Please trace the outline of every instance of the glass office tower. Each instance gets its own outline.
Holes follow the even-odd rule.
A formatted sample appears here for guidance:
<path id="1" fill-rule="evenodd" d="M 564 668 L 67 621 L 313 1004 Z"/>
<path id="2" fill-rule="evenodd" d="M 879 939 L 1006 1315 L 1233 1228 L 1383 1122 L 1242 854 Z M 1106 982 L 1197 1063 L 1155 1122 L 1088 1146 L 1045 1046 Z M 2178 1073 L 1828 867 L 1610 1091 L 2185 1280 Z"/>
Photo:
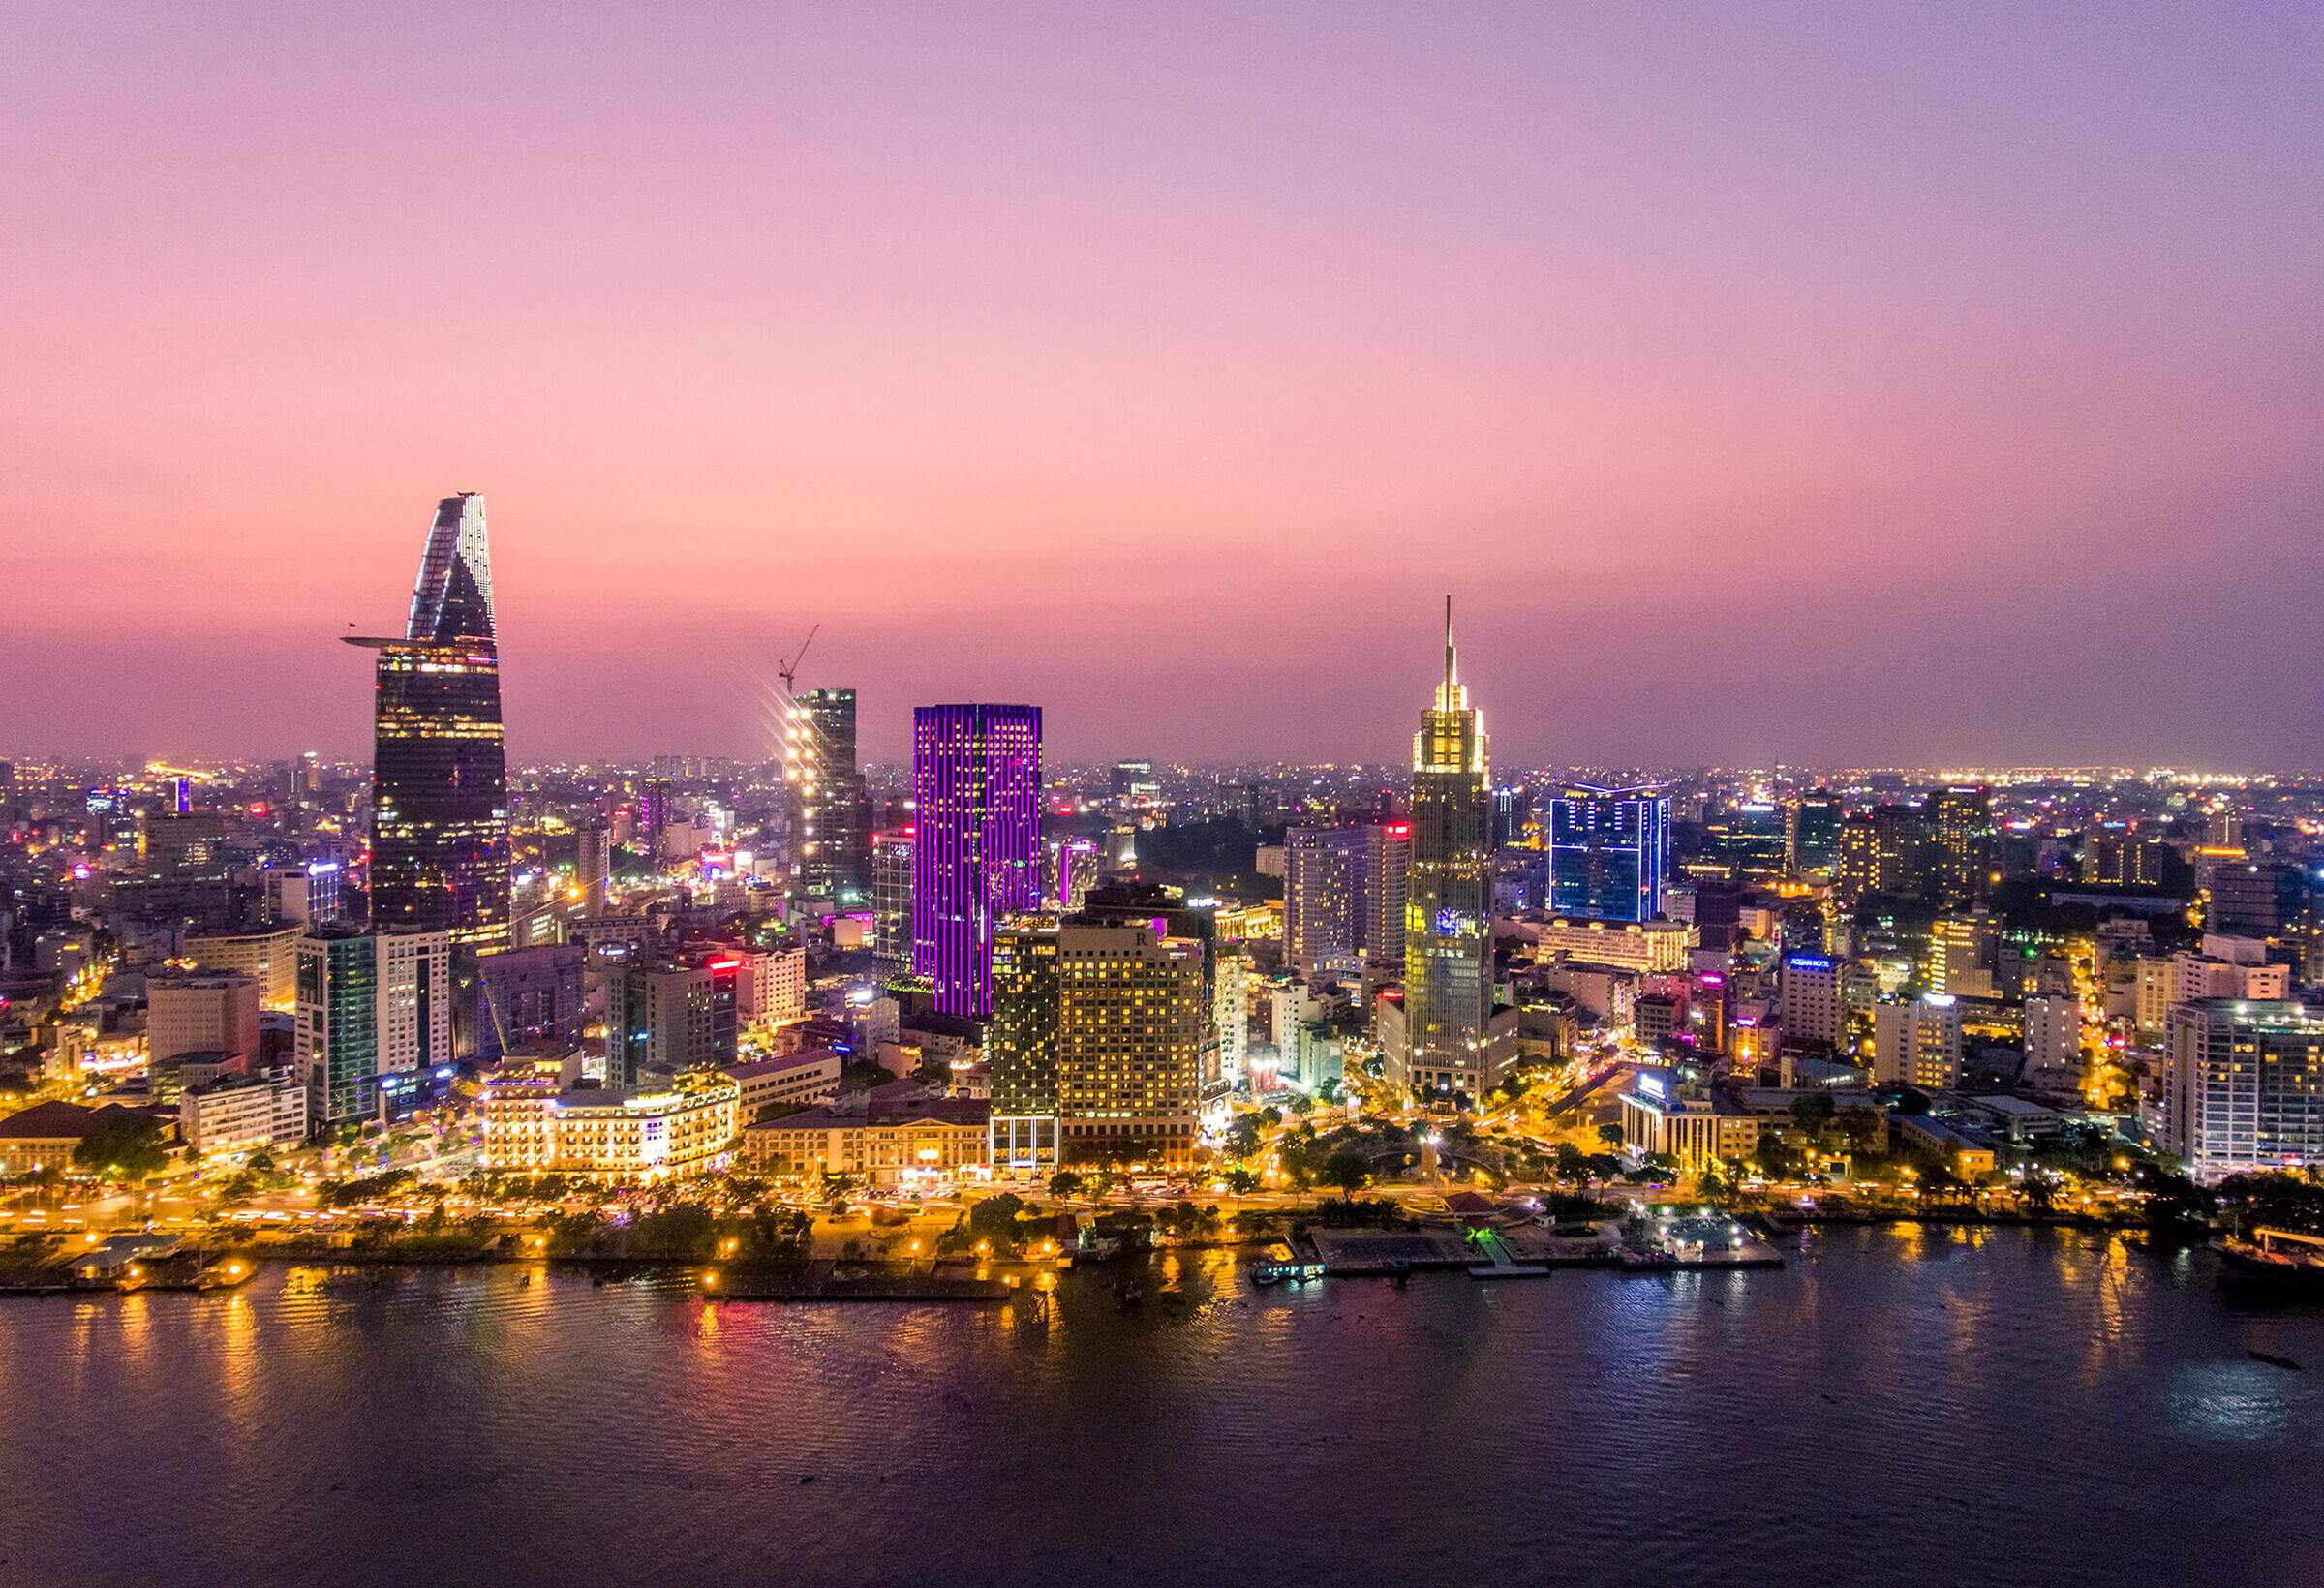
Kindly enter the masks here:
<path id="1" fill-rule="evenodd" d="M 871 898 L 868 792 L 857 760 L 857 698 L 853 688 L 818 688 L 800 695 L 795 701 L 787 776 L 794 789 L 800 820 L 800 884 L 806 898 L 832 900 L 843 906 L 861 905 Z"/>
<path id="2" fill-rule="evenodd" d="M 1648 922 L 1661 915 L 1669 841 L 1669 803 L 1667 795 L 1648 787 L 1611 789 L 1576 784 L 1549 803 L 1549 907 L 1553 914 L 1627 922 Z"/>
<path id="3" fill-rule="evenodd" d="M 1841 826 L 1845 813 L 1844 801 L 1837 795 L 1819 790 L 1797 794 L 1786 805 L 1786 861 L 1788 870 L 1795 874 L 1819 870 L 1831 871 L 1837 864 Z"/>
<path id="4" fill-rule="evenodd" d="M 992 1017 L 985 1035 L 992 1087 L 991 1162 L 996 1174 L 1034 1175 L 1057 1165 L 1059 984 L 1057 917 L 1022 916 L 996 930 L 994 954 Z"/>
<path id="5" fill-rule="evenodd" d="M 371 908 L 374 928 L 446 930 L 455 947 L 480 954 L 505 949 L 510 937 L 508 805 L 491 576 L 482 495 L 465 492 L 441 502 L 426 541 L 404 637 L 350 640 L 377 652 Z"/>

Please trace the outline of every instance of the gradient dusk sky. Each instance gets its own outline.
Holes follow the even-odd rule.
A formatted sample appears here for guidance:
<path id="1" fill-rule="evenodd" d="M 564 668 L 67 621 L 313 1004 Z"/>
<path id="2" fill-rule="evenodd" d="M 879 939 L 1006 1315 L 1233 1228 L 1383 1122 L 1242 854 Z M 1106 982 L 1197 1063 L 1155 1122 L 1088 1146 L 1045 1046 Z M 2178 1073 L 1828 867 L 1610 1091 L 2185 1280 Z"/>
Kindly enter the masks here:
<path id="1" fill-rule="evenodd" d="M 11 610 L 0 654 L 0 753 L 363 753 L 369 661 L 335 639 L 398 624 L 435 500 L 461 488 L 488 493 L 513 759 L 768 750 L 762 706 L 779 658 L 822 623 L 800 683 L 860 687 L 868 754 L 899 754 L 914 702 L 986 697 L 1042 703 L 1057 756 L 1391 758 L 1408 752 L 1447 591 L 1500 763 L 1822 759 L 2324 765 L 2324 6 L 2301 4 L 1362 5 L 35 5 L 15 0 L 0 54 L 0 295 Z"/>

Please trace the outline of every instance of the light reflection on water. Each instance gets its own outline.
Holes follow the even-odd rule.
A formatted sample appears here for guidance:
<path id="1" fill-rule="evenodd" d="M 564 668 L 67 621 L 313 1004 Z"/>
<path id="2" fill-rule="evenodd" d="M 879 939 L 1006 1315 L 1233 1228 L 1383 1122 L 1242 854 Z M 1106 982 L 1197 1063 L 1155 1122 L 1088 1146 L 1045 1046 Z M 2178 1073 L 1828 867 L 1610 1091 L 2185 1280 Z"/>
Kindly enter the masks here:
<path id="1" fill-rule="evenodd" d="M 2212 1286 L 2206 1258 L 2148 1256 L 2114 1236 L 1906 1228 L 1811 1231 L 1782 1271 L 1637 1276 L 1580 1271 L 1488 1286 L 1452 1274 L 1253 1290 L 1232 1252 L 1177 1253 L 1144 1267 L 1145 1303 L 1125 1309 L 1107 1268 L 1068 1276 L 1046 1319 L 1027 1295 L 1001 1306 L 709 1304 L 679 1279 L 605 1284 L 537 1269 L 273 1270 L 232 1295 L 9 1301 L 0 1316 L 0 1584 L 493 1582 L 1075 1583 L 1671 1582 L 1714 1569 L 1749 1579 L 1847 1583 L 1898 1577 L 1961 1583 L 2324 1580 L 2324 1543 L 2310 1499 L 2324 1481 L 2324 1313 L 2234 1308 Z M 2252 1349 L 2308 1362 L 2305 1374 L 2253 1361 Z"/>

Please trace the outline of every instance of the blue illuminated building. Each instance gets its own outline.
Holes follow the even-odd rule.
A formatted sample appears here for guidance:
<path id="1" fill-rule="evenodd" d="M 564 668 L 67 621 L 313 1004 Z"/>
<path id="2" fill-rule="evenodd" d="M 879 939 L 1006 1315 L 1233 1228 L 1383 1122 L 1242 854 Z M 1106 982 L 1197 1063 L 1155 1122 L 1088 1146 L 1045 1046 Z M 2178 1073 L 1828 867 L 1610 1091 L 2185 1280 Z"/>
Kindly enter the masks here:
<path id="1" fill-rule="evenodd" d="M 1667 796 L 1650 787 L 1607 788 L 1575 784 L 1549 803 L 1549 908 L 1553 914 L 1617 921 L 1645 922 L 1661 915 L 1669 842 L 1669 803 Z"/>

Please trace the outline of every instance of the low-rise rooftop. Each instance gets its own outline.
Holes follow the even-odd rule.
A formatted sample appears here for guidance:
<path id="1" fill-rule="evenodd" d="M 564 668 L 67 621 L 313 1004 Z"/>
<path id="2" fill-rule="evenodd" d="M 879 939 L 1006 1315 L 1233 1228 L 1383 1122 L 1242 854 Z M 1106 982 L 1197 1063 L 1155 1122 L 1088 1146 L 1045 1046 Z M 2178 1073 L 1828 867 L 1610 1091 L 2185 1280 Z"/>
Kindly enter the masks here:
<path id="1" fill-rule="evenodd" d="M 901 1081 L 877 1087 L 858 1098 L 759 1122 L 746 1128 L 752 1131 L 823 1130 L 864 1127 L 888 1127 L 923 1122 L 981 1127 L 990 1121 L 992 1107 L 990 1100 L 934 1095 L 914 1082 Z"/>
<path id="2" fill-rule="evenodd" d="M 842 1056 L 833 1049 L 817 1047 L 801 1050 L 793 1053 L 723 1066 L 719 1073 L 736 1082 L 753 1080 L 803 1068 L 842 1061 Z"/>

